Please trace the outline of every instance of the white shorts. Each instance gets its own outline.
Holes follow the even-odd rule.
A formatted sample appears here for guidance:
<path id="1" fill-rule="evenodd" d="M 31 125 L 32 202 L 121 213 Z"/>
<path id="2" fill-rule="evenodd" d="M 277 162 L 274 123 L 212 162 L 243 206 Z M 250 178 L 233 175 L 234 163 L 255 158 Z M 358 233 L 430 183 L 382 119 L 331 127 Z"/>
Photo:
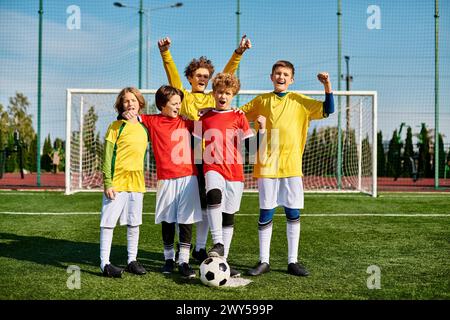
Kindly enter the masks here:
<path id="1" fill-rule="evenodd" d="M 143 195 L 143 193 L 137 192 L 118 192 L 113 200 L 107 198 L 103 192 L 103 194 L 101 218 L 100 227 L 114 228 L 116 226 L 118 219 L 120 225 L 138 226 L 142 224 Z"/>
<path id="2" fill-rule="evenodd" d="M 162 222 L 185 224 L 192 224 L 202 220 L 202 216 L 198 186 L 198 181 L 196 176 L 188 176 L 174 179 L 158 180 L 157 187 L 155 221 L 156 225 Z"/>
<path id="3" fill-rule="evenodd" d="M 207 192 L 213 189 L 217 189 L 221 190 L 222 194 L 222 211 L 229 214 L 233 214 L 239 210 L 244 186 L 244 183 L 240 181 L 226 181 L 222 175 L 215 171 L 208 171 L 205 176 L 206 192 Z"/>
<path id="4" fill-rule="evenodd" d="M 261 209 L 272 209 L 281 206 L 293 209 L 303 209 L 304 203 L 304 196 L 302 178 L 300 177 L 290 177 L 286 178 L 258 178 L 259 204 Z"/>

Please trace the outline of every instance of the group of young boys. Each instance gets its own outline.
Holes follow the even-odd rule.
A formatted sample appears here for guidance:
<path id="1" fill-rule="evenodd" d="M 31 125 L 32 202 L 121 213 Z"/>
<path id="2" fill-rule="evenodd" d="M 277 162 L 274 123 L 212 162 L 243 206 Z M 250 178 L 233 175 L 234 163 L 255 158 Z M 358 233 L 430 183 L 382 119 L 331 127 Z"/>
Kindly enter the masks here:
<path id="1" fill-rule="evenodd" d="M 318 73 L 318 79 L 324 86 L 326 101 L 322 102 L 287 90 L 294 80 L 294 67 L 290 62 L 281 60 L 273 65 L 270 77 L 275 91 L 260 95 L 238 109 L 231 107 L 232 98 L 240 91 L 240 81 L 234 74 L 245 51 L 252 46 L 245 34 L 223 71 L 212 79 L 212 92 L 204 93 L 214 72 L 213 64 L 205 57 L 192 60 L 184 72 L 192 88 L 189 92 L 182 86 L 182 82 L 170 52 L 171 40 L 167 38 L 159 40 L 158 44 L 169 83 L 159 88 L 155 95 L 155 102 L 160 114 L 141 114 L 146 100 L 136 88 L 124 88 L 117 97 L 115 107 L 120 119 L 111 123 L 106 135 L 103 169 L 104 189 L 101 218 L 100 247 L 101 270 L 105 277 L 121 277 L 124 269 L 114 266 L 109 260 L 114 227 L 119 220 L 120 225 L 127 225 L 128 272 L 141 275 L 147 272 L 137 260 L 139 228 L 142 222 L 142 205 L 145 188 L 143 165 L 147 143 L 151 141 L 157 169 L 157 186 L 155 224 L 161 223 L 165 262 L 161 272 L 168 274 L 173 273 L 178 259 L 178 272 L 185 278 L 195 278 L 196 274 L 189 263 L 193 226 L 196 225 L 196 240 L 191 256 L 200 263 L 209 256 L 228 257 L 234 229 L 234 215 L 239 211 L 244 185 L 242 142 L 248 149 L 252 142 L 257 149 L 253 175 L 257 178 L 260 210 L 258 223 L 259 245 L 259 262 L 246 274 L 256 276 L 270 271 L 270 246 L 275 208 L 283 205 L 287 221 L 288 259 L 287 273 L 298 276 L 307 276 L 309 271 L 297 260 L 300 235 L 300 211 L 303 207 L 302 158 L 310 120 L 323 119 L 335 111 L 330 79 L 327 73 Z M 207 252 L 206 247 L 209 231 L 211 234 L 212 246 Z M 231 267 L 231 277 L 239 277 L 240 272 Z M 174 244 L 177 231 L 179 242 L 177 249 Z M 250 122 L 254 123 L 257 134 L 250 128 Z"/>

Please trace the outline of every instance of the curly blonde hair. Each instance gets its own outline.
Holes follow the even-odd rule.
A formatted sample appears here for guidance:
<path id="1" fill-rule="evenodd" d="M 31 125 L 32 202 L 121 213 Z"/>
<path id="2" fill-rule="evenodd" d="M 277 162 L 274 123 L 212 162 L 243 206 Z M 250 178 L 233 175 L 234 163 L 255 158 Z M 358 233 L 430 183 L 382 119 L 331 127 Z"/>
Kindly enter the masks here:
<path id="1" fill-rule="evenodd" d="M 223 88 L 232 89 L 234 95 L 235 95 L 239 92 L 240 88 L 240 82 L 238 78 L 233 74 L 227 73 L 218 73 L 214 78 L 212 82 L 212 87 L 214 92 L 218 89 Z"/>

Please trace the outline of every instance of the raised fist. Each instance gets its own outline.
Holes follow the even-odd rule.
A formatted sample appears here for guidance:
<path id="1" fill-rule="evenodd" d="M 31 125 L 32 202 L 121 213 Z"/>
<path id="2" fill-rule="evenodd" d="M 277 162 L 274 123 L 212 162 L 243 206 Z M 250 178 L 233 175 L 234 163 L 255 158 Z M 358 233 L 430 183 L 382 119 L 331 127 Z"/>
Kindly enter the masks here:
<path id="1" fill-rule="evenodd" d="M 164 37 L 166 38 L 163 38 L 158 41 L 158 45 L 160 52 L 163 52 L 169 49 L 171 44 L 171 41 L 169 37 Z"/>

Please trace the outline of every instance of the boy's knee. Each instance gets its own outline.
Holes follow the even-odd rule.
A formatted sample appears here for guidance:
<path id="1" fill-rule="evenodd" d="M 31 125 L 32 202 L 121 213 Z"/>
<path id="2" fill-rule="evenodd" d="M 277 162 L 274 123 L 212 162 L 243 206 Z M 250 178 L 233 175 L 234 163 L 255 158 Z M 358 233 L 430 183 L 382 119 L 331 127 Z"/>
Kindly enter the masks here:
<path id="1" fill-rule="evenodd" d="M 210 206 L 217 206 L 221 204 L 222 197 L 222 193 L 220 189 L 211 189 L 213 190 L 209 190 L 206 195 L 207 201 L 207 205 Z"/>
<path id="2" fill-rule="evenodd" d="M 300 218 L 300 209 L 295 209 L 284 207 L 286 218 L 289 220 L 296 220 Z"/>
<path id="3" fill-rule="evenodd" d="M 259 222 L 261 224 L 265 224 L 271 221 L 272 221 L 275 212 L 275 208 L 271 209 L 260 209 Z"/>

